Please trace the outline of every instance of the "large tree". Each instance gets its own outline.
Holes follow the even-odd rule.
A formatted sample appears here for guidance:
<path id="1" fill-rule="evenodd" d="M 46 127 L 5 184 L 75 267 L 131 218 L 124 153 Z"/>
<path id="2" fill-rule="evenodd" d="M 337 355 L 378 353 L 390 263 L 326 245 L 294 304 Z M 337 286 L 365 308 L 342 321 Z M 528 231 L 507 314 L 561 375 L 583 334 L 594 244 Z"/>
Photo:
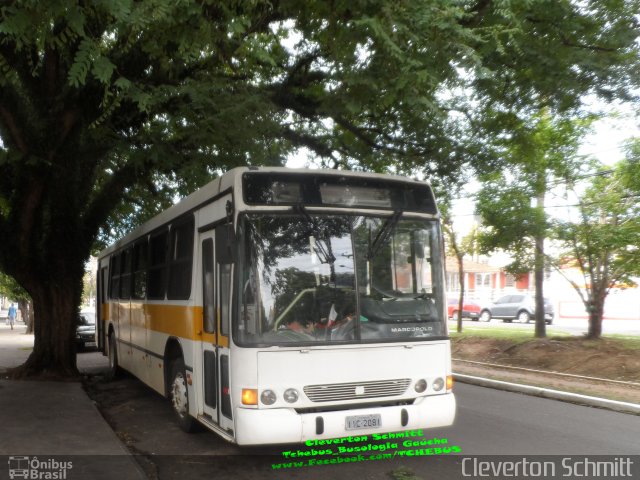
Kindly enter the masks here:
<path id="1" fill-rule="evenodd" d="M 81 296 L 83 265 L 99 232 L 117 225 L 108 219 L 113 211 L 129 209 L 141 219 L 159 207 L 152 201 L 136 201 L 159 188 L 188 191 L 214 173 L 240 164 L 281 164 L 288 153 L 305 146 L 333 167 L 404 171 L 415 169 L 441 174 L 453 173 L 463 162 L 488 163 L 491 157 L 478 140 L 491 129 L 469 111 L 499 111 L 501 124 L 541 99 L 560 111 L 578 107 L 584 94 L 626 98 L 637 73 L 637 2 L 594 2 L 586 6 L 562 0 L 511 3 L 491 0 L 464 3 L 441 0 L 318 2 L 235 0 L 115 0 L 88 2 L 15 0 L 0 7 L 0 239 L 0 269 L 14 277 L 33 299 L 35 312 L 35 347 L 21 373 L 38 373 L 46 369 L 69 376 L 76 372 L 73 339 L 74 314 Z"/>
<path id="2" fill-rule="evenodd" d="M 564 258 L 557 266 L 560 274 L 567 265 L 578 267 L 583 279 L 579 281 L 565 275 L 580 297 L 589 316 L 588 338 L 598 339 L 601 335 L 605 300 L 611 290 L 623 286 L 634 285 L 640 273 L 640 200 L 640 141 L 636 141 L 629 146 L 626 159 L 613 168 L 601 166 L 589 179 L 591 184 L 579 195 L 576 218 L 567 220 L 555 220 L 555 237 L 563 248 Z"/>
<path id="3" fill-rule="evenodd" d="M 515 275 L 534 271 L 535 299 L 535 337 L 546 337 L 543 284 L 546 266 L 545 241 L 550 235 L 549 215 L 545 210 L 545 194 L 560 182 L 572 181 L 580 172 L 581 158 L 576 155 L 582 139 L 588 129 L 592 119 L 553 117 L 545 108 L 533 115 L 510 135 L 508 139 L 500 139 L 496 141 L 506 163 L 502 169 L 481 176 L 483 186 L 478 195 L 477 209 L 482 219 L 480 242 L 485 253 L 500 250 L 508 252 L 513 259 L 506 269 Z"/>

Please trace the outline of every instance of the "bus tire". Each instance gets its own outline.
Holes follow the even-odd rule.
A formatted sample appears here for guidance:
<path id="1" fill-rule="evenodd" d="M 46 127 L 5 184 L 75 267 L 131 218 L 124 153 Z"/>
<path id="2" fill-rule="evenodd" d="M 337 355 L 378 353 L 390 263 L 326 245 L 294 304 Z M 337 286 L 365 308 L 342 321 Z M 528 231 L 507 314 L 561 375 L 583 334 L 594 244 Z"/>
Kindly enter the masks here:
<path id="1" fill-rule="evenodd" d="M 171 369 L 169 391 L 169 398 L 177 423 L 182 430 L 188 433 L 192 433 L 198 430 L 198 423 L 189 413 L 189 400 L 185 366 L 182 358 L 176 358 L 171 365 Z"/>
<path id="2" fill-rule="evenodd" d="M 118 363 L 117 346 L 115 335 L 114 331 L 110 331 L 108 339 L 108 353 L 109 367 L 106 376 L 109 380 L 117 378 L 120 372 L 120 368 Z"/>

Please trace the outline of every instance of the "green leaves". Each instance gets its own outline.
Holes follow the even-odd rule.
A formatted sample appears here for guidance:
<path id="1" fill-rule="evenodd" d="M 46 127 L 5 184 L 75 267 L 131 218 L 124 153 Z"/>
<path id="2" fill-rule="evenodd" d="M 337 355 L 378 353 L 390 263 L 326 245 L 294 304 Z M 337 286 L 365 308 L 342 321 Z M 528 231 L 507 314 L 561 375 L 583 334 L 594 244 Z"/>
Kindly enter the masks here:
<path id="1" fill-rule="evenodd" d="M 627 159 L 616 166 L 613 171 L 603 168 L 592 178 L 589 186 L 581 197 L 578 218 L 572 221 L 556 221 L 555 234 L 562 243 L 566 257 L 576 259 L 581 269 L 589 280 L 590 288 L 606 292 L 610 289 L 625 283 L 631 283 L 634 276 L 640 275 L 640 200 L 640 192 L 627 182 L 629 173 L 635 170 L 633 159 Z"/>
<path id="2" fill-rule="evenodd" d="M 52 0 L 45 2 L 19 0 L 0 8 L 0 75 L 3 82 L 0 103 L 8 113 L 0 118 L 0 138 L 11 153 L 0 166 L 1 198 L 19 198 L 24 178 L 13 169 L 17 163 L 44 168 L 45 190 L 75 192 L 78 197 L 69 199 L 67 215 L 93 219 L 88 230 L 105 223 L 106 197 L 123 202 L 123 192 L 146 192 L 148 183 L 161 178 L 182 191 L 204 182 L 211 173 L 242 164 L 282 164 L 290 153 L 304 147 L 328 166 L 405 173 L 416 172 L 460 179 L 462 171 L 494 172 L 508 158 L 516 161 L 518 179 L 509 195 L 521 202 L 535 193 L 536 165 L 544 163 L 550 174 L 564 177 L 561 160 L 571 155 L 572 145 L 550 149 L 570 136 L 560 122 L 543 118 L 577 106 L 583 94 L 596 91 L 616 96 L 626 95 L 638 64 L 636 21 L 627 2 L 608 2 L 583 10 L 569 1 L 460 3 L 447 0 L 356 0 L 348 2 L 294 2 L 162 0 L 99 0 L 87 3 Z M 493 211 L 515 220 L 525 238 L 535 215 L 525 208 L 514 211 L 498 204 Z M 531 111 L 545 112 L 531 120 Z M 20 210 L 19 201 L 6 209 Z"/>
<path id="3" fill-rule="evenodd" d="M 115 66 L 109 59 L 103 56 L 99 56 L 93 63 L 92 70 L 93 75 L 102 83 L 106 85 L 109 85 Z"/>
<path id="4" fill-rule="evenodd" d="M 1 272 L 0 273 L 0 296 L 8 297 L 13 301 L 31 301 L 29 294 L 11 277 Z"/>
<path id="5" fill-rule="evenodd" d="M 74 60 L 69 69 L 68 80 L 71 85 L 78 87 L 85 83 L 87 74 L 92 66 L 93 61 L 93 57 L 99 54 L 96 43 L 88 39 L 84 39 L 80 43 L 75 55 Z"/>
<path id="6" fill-rule="evenodd" d="M 592 118 L 552 116 L 546 108 L 523 121 L 518 119 L 512 124 L 511 135 L 496 139 L 494 143 L 503 156 L 504 164 L 501 171 L 482 174 L 483 189 L 477 195 L 477 210 L 481 217 L 483 225 L 479 237 L 481 249 L 486 253 L 501 250 L 509 252 L 513 259 L 510 270 L 515 273 L 531 271 L 534 267 L 536 249 L 535 238 L 550 238 L 550 226 L 549 215 L 540 204 L 546 192 L 563 182 L 571 182 L 579 176 L 583 159 L 576 155 L 582 138 L 588 131 Z"/>

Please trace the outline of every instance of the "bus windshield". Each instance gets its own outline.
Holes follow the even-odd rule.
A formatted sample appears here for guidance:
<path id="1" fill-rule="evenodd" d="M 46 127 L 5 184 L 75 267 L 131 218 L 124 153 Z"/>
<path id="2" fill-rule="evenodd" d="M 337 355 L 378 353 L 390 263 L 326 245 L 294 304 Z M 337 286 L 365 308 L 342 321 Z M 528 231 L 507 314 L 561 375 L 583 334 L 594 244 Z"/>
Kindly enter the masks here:
<path id="1" fill-rule="evenodd" d="M 292 345 L 403 341 L 445 336 L 442 277 L 438 222 L 434 220 L 404 218 L 399 211 L 387 216 L 321 215 L 307 212 L 302 208 L 295 214 L 246 214 L 241 225 L 241 237 L 244 245 L 240 261 L 239 317 L 235 329 L 237 344 L 249 346 Z"/>

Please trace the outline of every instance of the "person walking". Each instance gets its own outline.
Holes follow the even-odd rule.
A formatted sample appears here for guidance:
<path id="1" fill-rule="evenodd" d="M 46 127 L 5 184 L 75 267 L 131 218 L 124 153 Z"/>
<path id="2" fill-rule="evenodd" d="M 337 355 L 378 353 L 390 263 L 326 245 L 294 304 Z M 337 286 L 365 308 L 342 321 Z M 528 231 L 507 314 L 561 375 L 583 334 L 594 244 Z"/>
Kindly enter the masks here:
<path id="1" fill-rule="evenodd" d="M 14 304 L 12 303 L 8 311 L 8 315 L 9 323 L 11 327 L 11 331 L 12 330 L 14 329 L 14 325 L 16 318 L 17 314 L 17 310 Z"/>

